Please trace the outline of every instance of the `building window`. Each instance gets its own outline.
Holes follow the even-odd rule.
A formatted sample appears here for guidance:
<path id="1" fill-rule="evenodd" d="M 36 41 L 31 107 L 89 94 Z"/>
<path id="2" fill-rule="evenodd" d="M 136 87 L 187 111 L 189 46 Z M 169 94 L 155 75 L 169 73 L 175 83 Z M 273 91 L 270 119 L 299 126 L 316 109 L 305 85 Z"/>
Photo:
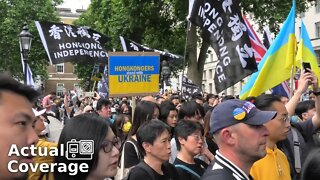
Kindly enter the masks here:
<path id="1" fill-rule="evenodd" d="M 320 38 L 320 22 L 316 22 L 318 23 L 315 23 L 315 27 L 316 27 L 315 31 L 316 33 L 316 38 Z M 319 6 L 320 6 L 320 5 L 319 4 Z"/>
<path id="2" fill-rule="evenodd" d="M 61 64 L 56 64 L 56 72 L 59 73 L 64 73 L 64 63 L 59 63 Z"/>
<path id="3" fill-rule="evenodd" d="M 209 83 L 209 93 L 212 93 L 212 83 Z"/>
<path id="4" fill-rule="evenodd" d="M 64 88 L 64 84 L 62 83 L 57 83 L 56 86 L 56 90 L 57 96 L 58 96 L 62 97 L 63 95 Z"/>
<path id="5" fill-rule="evenodd" d="M 206 77 L 206 71 L 203 71 L 203 80 L 204 80 L 208 79 Z"/>
<path id="6" fill-rule="evenodd" d="M 73 73 L 77 72 L 76 71 L 77 65 L 78 64 L 73 65 Z"/>
<path id="7" fill-rule="evenodd" d="M 315 5 L 316 9 L 316 13 L 320 13 L 320 0 L 317 0 L 316 3 L 316 7 Z"/>
<path id="8" fill-rule="evenodd" d="M 202 92 L 206 92 L 205 88 L 205 84 L 202 84 Z"/>
<path id="9" fill-rule="evenodd" d="M 209 79 L 212 79 L 212 69 L 209 69 Z"/>
<path id="10" fill-rule="evenodd" d="M 210 54 L 210 62 L 213 62 L 213 54 Z"/>
<path id="11" fill-rule="evenodd" d="M 320 58 L 320 50 L 315 50 L 316 57 L 318 61 L 318 65 L 319 64 Z"/>

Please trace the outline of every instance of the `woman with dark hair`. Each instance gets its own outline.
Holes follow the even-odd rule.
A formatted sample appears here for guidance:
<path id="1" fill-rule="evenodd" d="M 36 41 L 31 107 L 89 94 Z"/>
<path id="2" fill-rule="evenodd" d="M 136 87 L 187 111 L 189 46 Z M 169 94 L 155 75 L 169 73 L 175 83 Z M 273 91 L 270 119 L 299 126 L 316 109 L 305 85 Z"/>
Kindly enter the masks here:
<path id="1" fill-rule="evenodd" d="M 121 144 L 126 140 L 128 133 L 130 130 L 132 125 L 131 120 L 131 116 L 126 115 L 122 114 L 118 114 L 116 118 L 114 123 L 111 125 L 115 127 L 112 128 L 115 129 L 116 136 L 120 138 L 121 140 Z"/>
<path id="2" fill-rule="evenodd" d="M 141 150 L 138 148 L 137 144 L 136 133 L 139 127 L 146 122 L 150 121 L 152 119 L 158 119 L 160 110 L 158 106 L 154 103 L 149 101 L 142 101 L 138 103 L 135 109 L 134 114 L 132 126 L 129 132 L 127 141 L 125 142 L 123 147 L 124 153 L 124 166 L 125 168 L 129 168 L 139 163 L 140 159 L 142 158 L 141 154 Z"/>
<path id="3" fill-rule="evenodd" d="M 171 135 L 173 135 L 174 130 L 173 130 L 177 123 L 178 119 L 177 114 L 178 116 L 178 111 L 173 103 L 169 101 L 165 101 L 160 104 L 160 109 L 161 113 L 160 116 L 160 120 L 167 124 L 171 129 Z"/>
<path id="4" fill-rule="evenodd" d="M 319 167 L 320 161 L 320 148 L 318 148 L 311 151 L 311 152 L 307 157 L 303 166 L 301 178 L 301 180 L 318 180 L 320 176 L 320 165 Z"/>
<path id="5" fill-rule="evenodd" d="M 65 155 L 60 154 L 53 159 L 55 163 L 65 164 L 67 167 L 77 163 L 78 166 L 84 166 L 88 167 L 86 172 L 82 172 L 78 169 L 76 173 L 68 169 L 68 172 L 61 172 L 61 168 L 55 167 L 54 175 L 55 179 L 62 180 L 102 180 L 108 177 L 112 177 L 116 175 L 117 169 L 120 141 L 116 137 L 111 129 L 104 119 L 94 114 L 85 113 L 72 118 L 65 126 L 62 132 L 59 140 L 58 147 L 63 146 L 67 151 Z M 85 144 L 87 144 L 87 154 L 81 153 Z M 79 153 L 72 153 L 75 146 Z"/>

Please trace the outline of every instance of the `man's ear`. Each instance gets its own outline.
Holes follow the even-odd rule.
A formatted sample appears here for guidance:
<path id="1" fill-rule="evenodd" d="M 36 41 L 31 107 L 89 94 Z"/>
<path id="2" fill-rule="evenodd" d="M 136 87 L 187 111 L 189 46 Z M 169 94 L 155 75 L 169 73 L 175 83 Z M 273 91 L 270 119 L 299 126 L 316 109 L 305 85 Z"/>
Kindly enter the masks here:
<path id="1" fill-rule="evenodd" d="M 221 130 L 220 135 L 221 140 L 226 143 L 230 145 L 234 144 L 236 141 L 236 140 L 233 135 L 234 135 L 231 130 L 231 128 L 225 128 Z"/>
<path id="2" fill-rule="evenodd" d="M 178 137 L 178 140 L 181 145 L 184 145 L 186 141 L 187 140 L 182 137 Z"/>
<path id="3" fill-rule="evenodd" d="M 144 142 L 143 141 L 142 146 L 144 149 L 146 153 L 150 153 L 151 151 L 151 149 L 152 145 L 150 143 Z"/>

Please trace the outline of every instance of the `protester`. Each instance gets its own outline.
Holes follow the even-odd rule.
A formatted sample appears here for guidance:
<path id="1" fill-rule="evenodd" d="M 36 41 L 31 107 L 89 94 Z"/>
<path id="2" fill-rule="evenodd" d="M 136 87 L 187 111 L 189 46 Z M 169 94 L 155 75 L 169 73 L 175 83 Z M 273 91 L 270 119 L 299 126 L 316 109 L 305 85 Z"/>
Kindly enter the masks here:
<path id="1" fill-rule="evenodd" d="M 12 165 L 12 169 L 17 170 L 19 166 L 23 163 L 33 163 L 31 153 L 26 156 L 9 155 L 10 150 L 15 144 L 20 153 L 22 148 L 29 148 L 33 145 L 38 141 L 38 137 L 36 133 L 33 128 L 33 126 L 36 121 L 35 116 L 32 110 L 32 105 L 34 101 L 38 97 L 38 92 L 26 86 L 19 83 L 9 76 L 4 74 L 0 74 L 0 148 L 0 179 L 22 179 L 27 177 L 27 173 L 21 172 L 10 172 L 7 165 L 11 162 L 17 162 Z"/>
<path id="2" fill-rule="evenodd" d="M 47 95 L 43 98 L 42 103 L 42 107 L 46 109 L 46 113 L 52 113 L 51 109 L 51 105 L 52 106 L 54 105 L 53 100 L 55 98 L 56 94 L 56 92 L 49 92 L 51 93 Z"/>
<path id="3" fill-rule="evenodd" d="M 33 110 L 33 111 L 36 117 L 36 121 L 34 125 L 34 129 L 38 136 L 39 136 L 39 140 L 36 145 L 37 148 L 41 148 L 43 153 L 46 148 L 48 150 L 53 147 L 57 147 L 57 143 L 53 142 L 49 142 L 47 138 L 43 133 L 43 132 L 46 128 L 44 123 L 46 120 L 45 109 L 38 111 L 34 109 Z M 36 172 L 33 172 L 29 170 L 29 174 L 28 179 L 31 180 L 36 180 L 34 179 L 40 180 L 44 179 L 49 180 L 54 180 L 53 175 L 51 172 L 45 173 L 46 172 L 41 172 L 39 168 L 38 168 Z M 49 155 L 45 156 L 40 156 L 38 153 L 37 156 L 33 158 L 33 163 L 36 167 L 36 165 L 40 166 L 40 164 L 48 164 L 53 163 L 54 159 L 54 157 Z"/>
<path id="4" fill-rule="evenodd" d="M 277 112 L 267 111 L 260 111 L 251 103 L 247 101 L 237 100 L 228 100 L 216 106 L 212 113 L 210 121 L 210 134 L 212 134 L 219 148 L 219 149 L 216 153 L 214 160 L 203 175 L 201 179 L 205 180 L 218 179 L 224 180 L 225 179 L 231 180 L 232 179 L 236 180 L 243 179 L 248 180 L 252 179 L 249 174 L 252 164 L 266 155 L 266 140 L 269 133 L 264 124 L 273 119 Z"/>
<path id="5" fill-rule="evenodd" d="M 315 104 L 315 112 L 312 110 L 306 114 L 305 119 L 309 119 L 304 121 L 293 123 L 291 123 L 291 129 L 287 135 L 287 139 L 278 143 L 279 148 L 285 153 L 289 161 L 290 167 L 291 178 L 294 180 L 300 179 L 300 173 L 307 155 L 308 155 L 310 150 L 314 148 L 316 145 L 314 140 L 318 141 L 318 137 L 314 138 L 315 134 L 319 131 L 320 125 L 320 94 L 315 92 L 319 92 L 317 76 L 311 71 L 309 72 L 305 72 L 301 74 L 298 82 L 299 86 L 292 97 L 286 105 L 286 108 L 290 116 L 294 115 L 296 107 L 299 102 L 300 96 L 308 90 L 308 86 L 312 85 L 312 89 L 314 93 L 319 94 L 314 98 Z"/>
<path id="6" fill-rule="evenodd" d="M 178 111 L 173 103 L 169 101 L 165 101 L 161 104 L 160 105 L 160 112 L 161 112 L 160 116 L 160 120 L 167 124 L 172 129 L 171 131 L 172 136 L 173 134 L 173 130 L 177 123 L 178 119 Z"/>
<path id="7" fill-rule="evenodd" d="M 135 180 L 139 179 L 148 180 L 180 180 L 176 170 L 172 165 L 167 162 L 170 156 L 170 128 L 166 124 L 161 121 L 157 120 L 151 120 L 151 121 L 141 126 L 137 133 L 137 137 L 138 145 L 142 150 L 143 160 L 129 172 L 128 180 Z"/>
<path id="8" fill-rule="evenodd" d="M 205 143 L 207 146 L 209 151 L 214 155 L 216 154 L 216 150 L 218 150 L 218 146 L 217 145 L 214 141 L 212 135 L 210 135 L 210 119 L 212 112 L 212 110 L 209 110 L 206 114 L 204 118 L 204 131 Z"/>
<path id="9" fill-rule="evenodd" d="M 266 146 L 267 155 L 263 158 L 254 163 L 251 169 L 250 173 L 254 179 L 267 180 L 271 178 L 279 180 L 291 180 L 290 169 L 288 160 L 285 154 L 277 147 L 276 143 L 285 140 L 290 130 L 290 120 L 288 116 L 288 112 L 284 104 L 279 97 L 269 94 L 265 94 L 259 96 L 255 99 L 254 104 L 261 110 L 277 111 L 277 116 L 273 119 L 265 124 L 265 126 L 269 132 L 269 136 L 267 138 L 267 148 Z"/>
<path id="10" fill-rule="evenodd" d="M 216 95 L 211 94 L 207 94 L 206 98 L 206 102 L 204 104 L 204 108 L 205 112 L 209 112 L 208 111 L 213 109 L 219 102 L 219 97 Z"/>
<path id="11" fill-rule="evenodd" d="M 55 166 L 54 176 L 56 180 L 68 180 L 72 179 L 83 180 L 103 180 L 108 177 L 112 177 L 116 175 L 117 171 L 118 157 L 119 156 L 120 140 L 116 137 L 106 121 L 103 118 L 91 113 L 86 113 L 74 117 L 67 123 L 63 129 L 59 140 L 58 147 L 63 146 L 66 151 L 68 148 L 68 143 L 78 143 L 82 141 L 94 141 L 89 148 L 85 150 L 92 151 L 90 158 L 75 160 L 70 151 L 66 156 L 62 155 L 56 156 L 53 163 L 61 163 L 67 165 L 75 162 L 79 164 L 86 163 L 88 166 L 88 172 L 83 172 L 79 171 L 75 174 L 71 175 L 68 168 L 68 172 L 62 172 Z"/>
<path id="12" fill-rule="evenodd" d="M 139 127 L 146 122 L 150 121 L 152 119 L 157 119 L 159 111 L 160 111 L 158 107 L 155 103 L 148 101 L 142 101 L 138 103 L 135 109 L 134 114 L 132 126 L 129 132 L 127 141 L 125 143 L 123 148 L 124 154 L 124 166 L 125 168 L 129 168 L 138 164 L 141 158 L 142 158 L 141 151 L 137 146 L 137 141 L 136 134 Z"/>
<path id="13" fill-rule="evenodd" d="M 104 98 L 102 98 L 98 100 L 96 108 L 96 112 L 103 118 L 111 124 L 110 119 L 112 115 L 111 112 L 111 103 L 108 99 Z"/>
<path id="14" fill-rule="evenodd" d="M 191 180 L 200 179 L 200 178 L 204 172 L 208 165 L 207 163 L 195 157 L 197 155 L 202 152 L 202 147 L 204 144 L 203 134 L 204 134 L 202 126 L 198 123 L 192 121 L 186 120 L 180 120 L 175 129 L 175 136 L 178 152 L 177 157 L 173 163 L 177 169 L 180 179 L 187 180 Z"/>

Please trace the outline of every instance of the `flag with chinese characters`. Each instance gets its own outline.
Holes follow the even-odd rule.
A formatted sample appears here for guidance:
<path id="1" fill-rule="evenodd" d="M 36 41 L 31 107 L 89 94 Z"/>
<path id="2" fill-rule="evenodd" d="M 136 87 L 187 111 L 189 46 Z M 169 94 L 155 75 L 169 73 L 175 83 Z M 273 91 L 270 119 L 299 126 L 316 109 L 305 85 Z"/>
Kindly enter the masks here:
<path id="1" fill-rule="evenodd" d="M 122 47 L 124 52 L 133 51 L 139 51 L 152 52 L 156 52 L 160 53 L 160 58 L 171 62 L 175 64 L 179 64 L 183 63 L 183 59 L 184 59 L 182 56 L 165 51 L 154 49 L 148 47 L 135 42 L 129 39 L 123 38 L 125 37 L 120 36 L 120 39 Z"/>
<path id="2" fill-rule="evenodd" d="M 199 0 L 195 1 L 191 12 L 188 19 L 194 24 L 202 28 L 202 39 L 211 45 L 217 54 L 219 62 L 216 66 L 214 80 L 217 93 L 219 93 L 232 86 L 257 70 L 257 67 L 253 50 L 248 35 L 248 30 L 242 17 L 239 5 L 239 0 L 223 0 L 219 1 L 207 0 Z"/>
<path id="3" fill-rule="evenodd" d="M 80 60 L 85 60 L 98 61 L 96 60 L 107 58 L 107 52 L 104 47 L 104 45 L 109 39 L 109 38 L 96 31 L 93 30 L 87 27 L 80 27 L 67 24 L 48 22 L 43 22 L 35 21 L 36 26 L 40 36 L 42 42 L 47 53 L 49 60 L 51 64 L 56 64 Z"/>
<path id="4" fill-rule="evenodd" d="M 197 93 L 201 93 L 201 91 L 200 87 L 193 83 L 192 80 L 185 76 L 183 76 L 182 79 L 182 92 L 181 92 L 186 98 L 186 96 L 191 97 L 192 94 Z"/>

